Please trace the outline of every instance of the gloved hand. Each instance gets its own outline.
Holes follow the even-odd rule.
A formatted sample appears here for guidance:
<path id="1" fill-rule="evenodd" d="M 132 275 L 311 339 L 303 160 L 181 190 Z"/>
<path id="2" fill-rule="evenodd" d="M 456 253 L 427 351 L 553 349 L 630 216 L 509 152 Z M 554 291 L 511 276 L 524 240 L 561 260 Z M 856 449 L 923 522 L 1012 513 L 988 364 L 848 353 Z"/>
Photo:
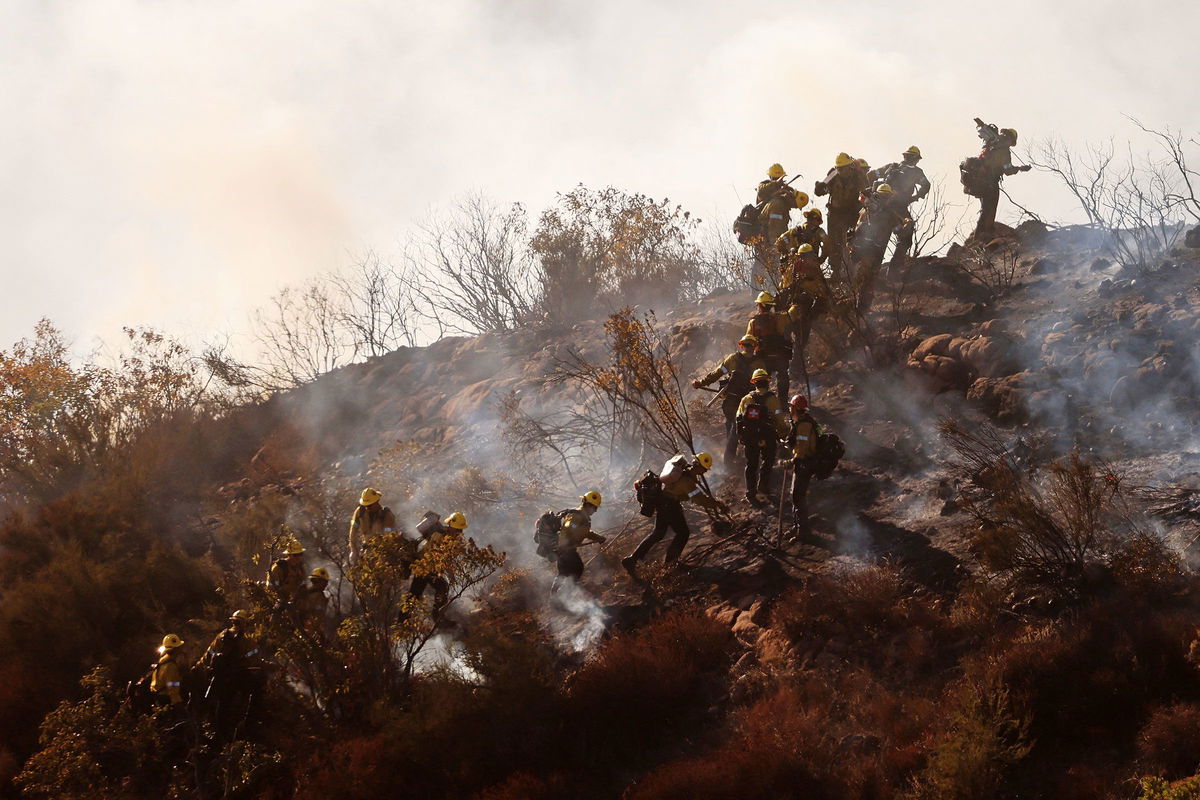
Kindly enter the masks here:
<path id="1" fill-rule="evenodd" d="M 607 537 L 602 535 L 598 535 L 598 543 L 600 544 L 604 544 L 608 541 Z"/>
<path id="2" fill-rule="evenodd" d="M 1017 168 L 1022 172 L 1027 172 L 1031 170 L 1033 166 L 1029 165 L 1023 165 Z"/>
<path id="3" fill-rule="evenodd" d="M 702 388 L 703 384 L 699 379 L 692 381 L 692 389 L 698 389 Z"/>

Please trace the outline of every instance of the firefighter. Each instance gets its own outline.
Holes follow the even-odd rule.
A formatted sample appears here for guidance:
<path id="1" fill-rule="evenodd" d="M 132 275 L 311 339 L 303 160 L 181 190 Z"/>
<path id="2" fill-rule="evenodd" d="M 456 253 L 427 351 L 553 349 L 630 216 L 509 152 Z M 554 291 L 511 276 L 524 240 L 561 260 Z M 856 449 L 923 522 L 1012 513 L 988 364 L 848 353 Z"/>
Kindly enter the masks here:
<path id="1" fill-rule="evenodd" d="M 308 584 L 303 591 L 301 603 L 302 610 L 307 617 L 317 620 L 324 620 L 327 611 L 329 599 L 326 590 L 330 581 L 330 573 L 325 567 L 316 567 L 310 575 Z"/>
<path id="2" fill-rule="evenodd" d="M 810 412 L 807 396 L 796 393 L 789 402 L 791 420 L 786 440 L 793 463 L 793 481 L 791 489 L 795 537 L 805 537 L 811 534 L 807 502 L 807 492 L 814 473 L 820 429 Z"/>
<path id="3" fill-rule="evenodd" d="M 436 617 L 448 603 L 450 586 L 447 577 L 436 573 L 424 572 L 413 577 L 409 592 L 414 599 L 420 600 L 428 587 L 432 586 L 434 590 L 434 599 L 433 612 Z M 423 537 L 419 547 L 422 555 L 448 537 L 456 536 L 461 537 L 463 532 L 469 527 L 464 513 L 454 512 L 435 525 L 429 534 Z M 421 560 L 419 556 L 418 565 Z"/>
<path id="4" fill-rule="evenodd" d="M 157 702 L 179 708 L 183 703 L 182 687 L 183 679 L 183 665 L 178 661 L 179 649 L 186 643 L 177 635 L 172 633 L 165 636 L 157 649 L 158 657 L 152 671 L 150 686 L 151 693 Z"/>
<path id="5" fill-rule="evenodd" d="M 759 267 L 763 273 L 762 277 L 778 275 L 779 261 L 778 255 L 770 246 L 787 231 L 790 223 L 790 213 L 793 208 L 802 208 L 808 204 L 809 198 L 807 194 L 792 188 L 783 181 L 785 174 L 781 165 L 775 163 L 768 172 L 768 179 L 760 183 L 757 190 L 758 205 L 762 207 L 759 213 L 759 228 L 761 235 L 756 245 L 756 257 Z"/>
<path id="6" fill-rule="evenodd" d="M 349 545 L 349 561 L 351 565 L 356 563 L 364 545 L 374 536 L 392 532 L 396 529 L 396 518 L 391 509 L 382 505 L 382 493 L 376 489 L 368 487 L 361 492 L 359 504 L 355 509 L 350 524 L 348 541 Z"/>
<path id="7" fill-rule="evenodd" d="M 806 222 L 790 229 L 776 240 L 776 247 L 785 261 L 797 251 L 800 246 L 807 244 L 811 245 L 819 264 L 823 264 L 827 257 L 827 236 L 822 225 L 823 220 L 821 210 L 814 207 L 806 210 L 803 215 Z"/>
<path id="8" fill-rule="evenodd" d="M 834 166 L 828 173 L 825 179 L 816 183 L 814 191 L 817 196 L 829 195 L 827 220 L 829 261 L 835 280 L 842 281 L 847 274 L 848 250 L 849 235 L 855 224 L 862 205 L 861 193 L 869 184 L 866 173 L 860 162 L 843 152 L 837 155 Z"/>
<path id="9" fill-rule="evenodd" d="M 767 169 L 767 178 L 758 184 L 756 192 L 756 204 L 763 205 L 781 190 L 787 188 L 785 181 L 786 171 L 780 163 L 774 163 Z"/>
<path id="10" fill-rule="evenodd" d="M 557 545 L 557 575 L 552 586 L 552 592 L 557 591 L 564 578 L 577 583 L 584 571 L 584 564 L 576 549 L 587 541 L 593 541 L 603 544 L 607 538 L 591 530 L 591 518 L 600 508 L 602 501 L 601 493 L 593 490 L 580 497 L 580 505 L 578 509 L 572 509 L 562 513 Z"/>
<path id="11" fill-rule="evenodd" d="M 884 183 L 866 193 L 866 199 L 853 235 L 853 254 L 856 265 L 855 287 L 858 293 L 860 314 L 870 309 L 873 298 L 875 283 L 892 231 L 906 223 L 907 204 L 897 195 L 889 184 Z"/>
<path id="12" fill-rule="evenodd" d="M 294 538 L 289 541 L 282 556 L 273 562 L 269 570 L 267 582 L 268 587 L 276 596 L 280 604 L 288 605 L 300 598 L 306 579 L 306 571 L 303 556 L 306 549 Z"/>
<path id="13" fill-rule="evenodd" d="M 782 405 L 778 397 L 770 391 L 770 375 L 764 370 L 757 370 L 752 377 L 753 390 L 741 399 L 737 415 L 737 426 L 739 438 L 745 449 L 746 464 L 745 469 L 746 499 L 755 506 L 760 502 L 757 493 L 761 487 L 764 494 L 770 494 L 771 483 L 770 479 L 776 456 L 776 441 L 787 435 L 787 427 Z"/>
<path id="14" fill-rule="evenodd" d="M 894 230 L 895 240 L 895 248 L 889 264 L 889 271 L 894 277 L 896 270 L 903 267 L 913 242 L 915 223 L 910 210 L 911 204 L 924 198 L 931 189 L 931 184 L 923 171 L 918 164 L 922 157 L 921 151 L 915 144 L 902 153 L 902 161 L 890 163 L 867 174 L 873 186 L 888 184 L 893 190 L 898 205 L 904 204 L 904 216 L 900 225 Z"/>
<path id="15" fill-rule="evenodd" d="M 682 505 L 683 501 L 691 501 L 704 508 L 724 514 L 728 511 L 727 507 L 707 494 L 700 484 L 700 478 L 713 467 L 713 458 L 708 452 L 699 452 L 690 464 L 684 455 L 677 455 L 669 461 L 660 476 L 661 488 L 655 503 L 655 524 L 653 530 L 635 549 L 631 554 L 622 560 L 622 564 L 632 577 L 637 580 L 636 566 L 666 534 L 669 529 L 675 534 L 666 550 L 664 561 L 668 565 L 672 564 L 679 558 L 690 535 L 690 531 Z"/>
<path id="16" fill-rule="evenodd" d="M 765 290 L 756 297 L 756 312 L 748 322 L 746 333 L 755 337 L 759 343 L 758 354 L 766 371 L 775 377 L 777 389 L 782 394 L 786 394 L 789 386 L 789 366 L 793 356 L 792 333 L 793 318 L 790 312 L 779 312 L 775 310 L 776 298 Z"/>
<path id="17" fill-rule="evenodd" d="M 829 303 L 828 285 L 812 244 L 803 243 L 790 258 L 784 273 L 785 283 L 781 296 L 786 296 L 790 305 L 789 316 L 792 320 L 793 350 L 794 363 L 796 358 L 803 359 L 811 331 L 813 320 L 827 310 Z"/>
<path id="18" fill-rule="evenodd" d="M 758 340 L 754 335 L 746 334 L 738 341 L 738 350 L 725 357 L 718 366 L 702 378 L 692 381 L 693 388 L 699 389 L 719 380 L 721 384 L 719 395 L 722 400 L 722 410 L 725 420 L 726 433 L 725 462 L 730 463 L 736 454 L 737 442 L 735 419 L 740 400 L 751 388 L 750 376 L 757 370 L 764 368 L 765 364 L 758 355 Z"/>
<path id="19" fill-rule="evenodd" d="M 993 236 L 1001 183 L 1004 177 L 1031 170 L 1030 165 L 1014 166 L 1011 162 L 1011 148 L 1016 145 L 1018 138 L 1017 130 L 1010 128 L 997 129 L 995 125 L 987 124 L 976 118 L 977 132 L 985 144 L 977 160 L 968 159 L 968 163 L 974 161 L 975 167 L 970 178 L 972 185 L 964 187 L 971 194 L 976 194 L 981 200 L 980 216 L 973 235 L 974 239 L 981 242 Z M 968 181 L 964 175 L 964 185 Z"/>
<path id="20" fill-rule="evenodd" d="M 217 635 L 207 649 L 202 659 L 212 675 L 204 696 L 219 731 L 224 734 L 231 732 L 232 727 L 247 716 L 261 692 L 261 662 L 258 645 L 247 636 L 246 630 L 249 620 L 249 612 L 238 609 L 231 615 L 228 626 Z"/>

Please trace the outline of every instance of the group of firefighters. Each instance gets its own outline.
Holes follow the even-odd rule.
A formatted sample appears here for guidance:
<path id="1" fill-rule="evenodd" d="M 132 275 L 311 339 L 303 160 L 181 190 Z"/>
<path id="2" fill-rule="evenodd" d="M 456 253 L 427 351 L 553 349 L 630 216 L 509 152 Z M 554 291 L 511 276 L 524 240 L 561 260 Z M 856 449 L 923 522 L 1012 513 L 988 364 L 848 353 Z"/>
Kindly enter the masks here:
<path id="1" fill-rule="evenodd" d="M 246 717 L 250 703 L 261 688 L 264 663 L 258 644 L 248 637 L 246 628 L 251 614 L 243 609 L 235 611 L 197 663 L 211 676 L 202 698 L 212 709 L 219 730 L 228 727 L 222 722 Z M 274 610 L 284 614 L 290 621 L 314 632 L 326 631 L 330 621 L 328 588 L 331 577 L 329 569 L 319 566 L 309 572 L 305 563 L 305 549 L 299 541 L 290 537 L 270 567 L 264 584 L 274 601 Z M 185 665 L 180 659 L 180 649 L 187 643 L 175 633 L 165 635 L 156 651 L 156 659 L 147 675 L 147 687 L 154 702 L 180 708 L 185 701 L 183 690 Z M 350 565 L 357 564 L 375 536 L 397 532 L 395 514 L 382 504 L 382 493 L 373 488 L 364 489 L 351 518 L 348 546 Z M 417 527 L 420 539 L 404 539 L 411 547 L 406 560 L 409 567 L 424 551 L 448 536 L 458 536 L 469 527 L 464 513 L 455 512 L 443 518 L 429 512 Z M 406 568 L 404 578 L 409 579 L 408 596 L 419 600 L 430 587 L 434 593 L 433 612 L 436 617 L 448 603 L 450 586 L 446 577 L 435 574 L 411 575 Z"/>
<path id="2" fill-rule="evenodd" d="M 790 211 L 808 206 L 809 195 L 791 187 L 781 164 L 772 164 L 757 190 L 757 204 L 744 210 L 735 227 L 742 241 L 755 247 L 758 265 L 777 277 L 778 294 L 762 291 L 756 296 L 756 309 L 735 351 L 691 385 L 698 390 L 719 381 L 725 427 L 725 462 L 733 463 L 742 445 L 747 502 L 757 507 L 775 492 L 772 476 L 781 447 L 792 470 L 793 537 L 802 538 L 811 534 L 807 501 L 808 486 L 827 455 L 819 449 L 823 436 L 804 393 L 788 395 L 794 358 L 798 353 L 801 370 L 812 322 L 828 302 L 828 279 L 853 281 L 860 290 L 859 309 L 869 308 L 873 285 L 890 239 L 896 239 L 890 270 L 903 265 L 913 241 L 915 223 L 909 206 L 928 195 L 932 186 L 919 165 L 922 153 L 915 145 L 902 152 L 900 160 L 873 170 L 865 160 L 839 152 L 829 173 L 813 187 L 816 196 L 828 196 L 827 221 L 816 207 L 804 211 L 804 223 L 790 228 Z M 714 466 L 712 454 L 701 452 L 692 457 L 676 455 L 658 473 L 650 472 L 636 485 L 643 515 L 656 517 L 651 531 L 621 563 L 636 581 L 639 563 L 671 532 L 664 559 L 668 565 L 678 560 L 691 534 L 682 504 L 688 501 L 723 515 L 729 508 L 711 495 L 703 478 Z M 1010 149 L 1017 142 L 1017 131 L 976 120 L 977 132 L 984 144 L 981 155 L 964 160 L 960 168 L 964 191 L 981 199 L 981 213 L 973 236 L 979 241 L 992 235 L 1002 178 L 1030 168 L 1012 165 Z M 606 543 L 606 538 L 592 529 L 591 520 L 602 504 L 602 495 L 593 489 L 580 497 L 578 507 L 542 516 L 537 533 L 538 553 L 557 565 L 554 587 L 581 578 L 585 567 L 577 549 L 589 542 Z M 247 611 L 238 610 L 200 659 L 213 676 L 205 695 L 226 706 L 253 684 L 259 648 L 246 636 Z M 303 546 L 293 538 L 270 568 L 266 583 L 279 605 L 321 625 L 327 619 L 329 571 L 321 566 L 307 573 Z M 350 565 L 358 563 L 373 537 L 398 531 L 394 513 L 382 504 L 382 494 L 372 487 L 363 490 L 351 520 L 348 547 Z M 177 655 L 184 642 L 176 633 L 164 636 L 149 676 L 150 693 L 161 702 L 175 706 L 183 703 L 183 666 Z M 467 527 L 466 515 L 458 511 L 443 518 L 430 512 L 417 526 L 421 539 L 412 541 L 411 560 L 445 536 L 460 536 Z M 411 575 L 409 596 L 420 599 L 428 588 L 434 589 L 434 614 L 438 614 L 448 603 L 449 583 L 442 575 Z"/>
<path id="3" fill-rule="evenodd" d="M 933 186 L 919 165 L 923 155 L 915 144 L 902 152 L 899 160 L 874 169 L 863 159 L 839 152 L 826 176 L 814 184 L 814 195 L 827 198 L 827 217 L 815 206 L 803 212 L 804 222 L 790 228 L 790 211 L 808 206 L 810 195 L 792 187 L 781 164 L 772 164 L 757 188 L 755 205 L 746 206 L 734 227 L 740 241 L 755 247 L 757 278 L 774 281 L 781 294 L 797 284 L 807 282 L 807 298 L 796 297 L 808 318 L 821 311 L 814 305 L 828 302 L 827 281 L 822 265 L 828 265 L 828 280 L 854 287 L 859 311 L 869 310 L 875 286 L 889 242 L 896 241 L 887 276 L 895 280 L 913 245 L 915 226 L 911 205 L 927 196 Z M 973 236 L 976 241 L 985 241 L 993 235 L 1001 182 L 1005 176 L 1028 170 L 1029 166 L 1013 166 L 1011 152 L 1019 136 L 1013 128 L 1000 128 L 976 118 L 977 133 L 984 145 L 979 156 L 965 159 L 959 167 L 964 193 L 980 198 L 981 212 Z"/>

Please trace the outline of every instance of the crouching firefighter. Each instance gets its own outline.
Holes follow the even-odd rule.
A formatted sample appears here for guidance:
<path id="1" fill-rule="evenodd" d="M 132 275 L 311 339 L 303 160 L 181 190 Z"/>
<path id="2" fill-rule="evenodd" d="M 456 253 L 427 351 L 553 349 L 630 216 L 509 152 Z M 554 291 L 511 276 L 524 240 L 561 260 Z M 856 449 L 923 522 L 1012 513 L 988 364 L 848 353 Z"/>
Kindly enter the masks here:
<path id="1" fill-rule="evenodd" d="M 577 583 L 584 571 L 584 565 L 577 548 L 588 541 L 603 543 L 607 541 L 605 537 L 592 531 L 591 526 L 591 517 L 599 510 L 602 500 L 601 494 L 594 490 L 588 492 L 580 498 L 580 508 L 563 511 L 557 538 L 556 556 L 557 566 L 557 574 L 551 590 L 556 592 L 564 578 Z"/>
<path id="2" fill-rule="evenodd" d="M 461 537 L 463 532 L 469 527 L 464 513 L 454 512 L 439 522 L 435 519 L 429 524 L 429 515 L 417 528 L 423 537 L 418 546 L 418 563 L 423 555 L 449 537 Z M 432 610 L 434 616 L 438 616 L 448 603 L 450 587 L 448 578 L 441 574 L 425 572 L 414 576 L 411 581 L 409 593 L 415 600 L 421 600 L 427 588 L 432 587 L 434 591 L 434 604 Z"/>
<path id="3" fill-rule="evenodd" d="M 745 448 L 746 464 L 745 468 L 746 498 L 751 504 L 759 504 L 758 489 L 769 495 L 771 488 L 771 474 L 776 458 L 776 441 L 788 434 L 781 401 L 770 389 L 770 375 L 764 370 L 757 370 L 752 377 L 753 390 L 741 399 L 737 415 L 737 426 L 739 438 Z"/>
<path id="4" fill-rule="evenodd" d="M 637 565 L 666 534 L 669 529 L 675 534 L 666 551 L 664 562 L 671 565 L 678 559 L 690 535 L 690 531 L 682 505 L 683 501 L 691 501 L 702 507 L 723 514 L 728 511 L 727 507 L 707 494 L 700 484 L 700 478 L 713 467 L 713 458 L 708 452 L 700 452 L 690 464 L 685 455 L 677 455 L 668 461 L 659 475 L 649 472 L 638 483 L 637 490 L 645 514 L 647 510 L 657 518 L 653 530 L 636 548 L 631 554 L 622 560 L 622 564 L 634 579 L 638 578 L 636 571 Z"/>
<path id="5" fill-rule="evenodd" d="M 750 334 L 746 334 L 738 341 L 738 351 L 725 357 L 718 366 L 702 378 L 693 381 L 692 386 L 697 389 L 710 385 L 715 381 L 720 381 L 720 390 L 718 395 L 722 401 L 722 412 L 725 418 L 726 442 L 724 457 L 726 463 L 732 462 L 736 454 L 738 441 L 735 423 L 738 408 L 742 397 L 751 390 L 751 376 L 755 371 L 764 369 L 766 365 L 758 355 L 758 339 Z"/>

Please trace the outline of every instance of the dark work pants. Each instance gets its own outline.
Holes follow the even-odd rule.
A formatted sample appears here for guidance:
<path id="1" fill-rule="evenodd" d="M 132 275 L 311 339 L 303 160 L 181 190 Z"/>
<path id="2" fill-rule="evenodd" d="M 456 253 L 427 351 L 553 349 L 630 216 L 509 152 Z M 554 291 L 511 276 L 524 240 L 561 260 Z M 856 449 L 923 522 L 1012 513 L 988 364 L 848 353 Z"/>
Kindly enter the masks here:
<path id="1" fill-rule="evenodd" d="M 410 593 L 416 598 L 420 599 L 428 586 L 433 586 L 435 595 L 434 606 L 435 611 L 440 610 L 448 603 L 449 583 L 444 577 L 434 575 L 413 577 L 410 587 Z"/>
<path id="2" fill-rule="evenodd" d="M 796 459 L 794 463 L 794 470 L 792 488 L 792 500 L 794 523 L 797 530 L 803 533 L 808 533 L 810 529 L 808 518 L 809 516 L 807 500 L 807 494 L 812 475 L 812 468 L 804 460 Z"/>
<path id="3" fill-rule="evenodd" d="M 582 575 L 584 571 L 584 564 L 577 550 L 573 548 L 560 548 L 557 557 L 557 574 L 561 577 L 567 577 L 577 581 Z"/>
<path id="4" fill-rule="evenodd" d="M 723 398 L 722 409 L 725 418 L 726 440 L 724 455 L 724 463 L 727 464 L 732 462 L 736 455 L 738 440 L 736 430 L 736 415 L 740 404 L 741 396 L 736 396 L 732 393 Z"/>
<path id="5" fill-rule="evenodd" d="M 690 530 L 681 503 L 676 500 L 664 497 L 660 502 L 656 511 L 655 525 L 652 531 L 637 547 L 630 556 L 636 561 L 643 560 L 652 548 L 663 539 L 669 529 L 676 533 L 666 549 L 665 559 L 666 563 L 672 563 L 679 557 L 690 535 Z"/>
<path id="6" fill-rule="evenodd" d="M 906 222 L 901 224 L 894 229 L 895 248 L 889 263 L 888 277 L 896 281 L 900 276 L 900 270 L 905 264 L 914 240 L 915 220 L 910 219 Z"/>
<path id="7" fill-rule="evenodd" d="M 847 262 L 848 258 L 848 241 L 850 232 L 854 227 L 857 221 L 859 209 L 840 210 L 831 208 L 828 212 L 829 262 L 835 282 L 840 281 L 848 276 Z"/>
<path id="8" fill-rule="evenodd" d="M 765 492 L 770 489 L 770 477 L 776 456 L 776 443 L 774 438 L 769 438 L 765 443 L 749 442 L 745 444 L 746 461 L 745 474 L 747 492 L 752 494 L 760 488 Z"/>
<path id="9" fill-rule="evenodd" d="M 979 220 L 974 233 L 974 237 L 979 240 L 990 238 L 993 232 L 998 205 L 1000 190 L 999 182 L 989 183 L 988 187 L 980 196 L 981 207 Z"/>
<path id="10" fill-rule="evenodd" d="M 785 404 L 790 384 L 789 367 L 792 356 L 792 352 L 788 351 L 762 357 L 767 371 L 774 378 L 777 396 L 784 399 Z"/>

